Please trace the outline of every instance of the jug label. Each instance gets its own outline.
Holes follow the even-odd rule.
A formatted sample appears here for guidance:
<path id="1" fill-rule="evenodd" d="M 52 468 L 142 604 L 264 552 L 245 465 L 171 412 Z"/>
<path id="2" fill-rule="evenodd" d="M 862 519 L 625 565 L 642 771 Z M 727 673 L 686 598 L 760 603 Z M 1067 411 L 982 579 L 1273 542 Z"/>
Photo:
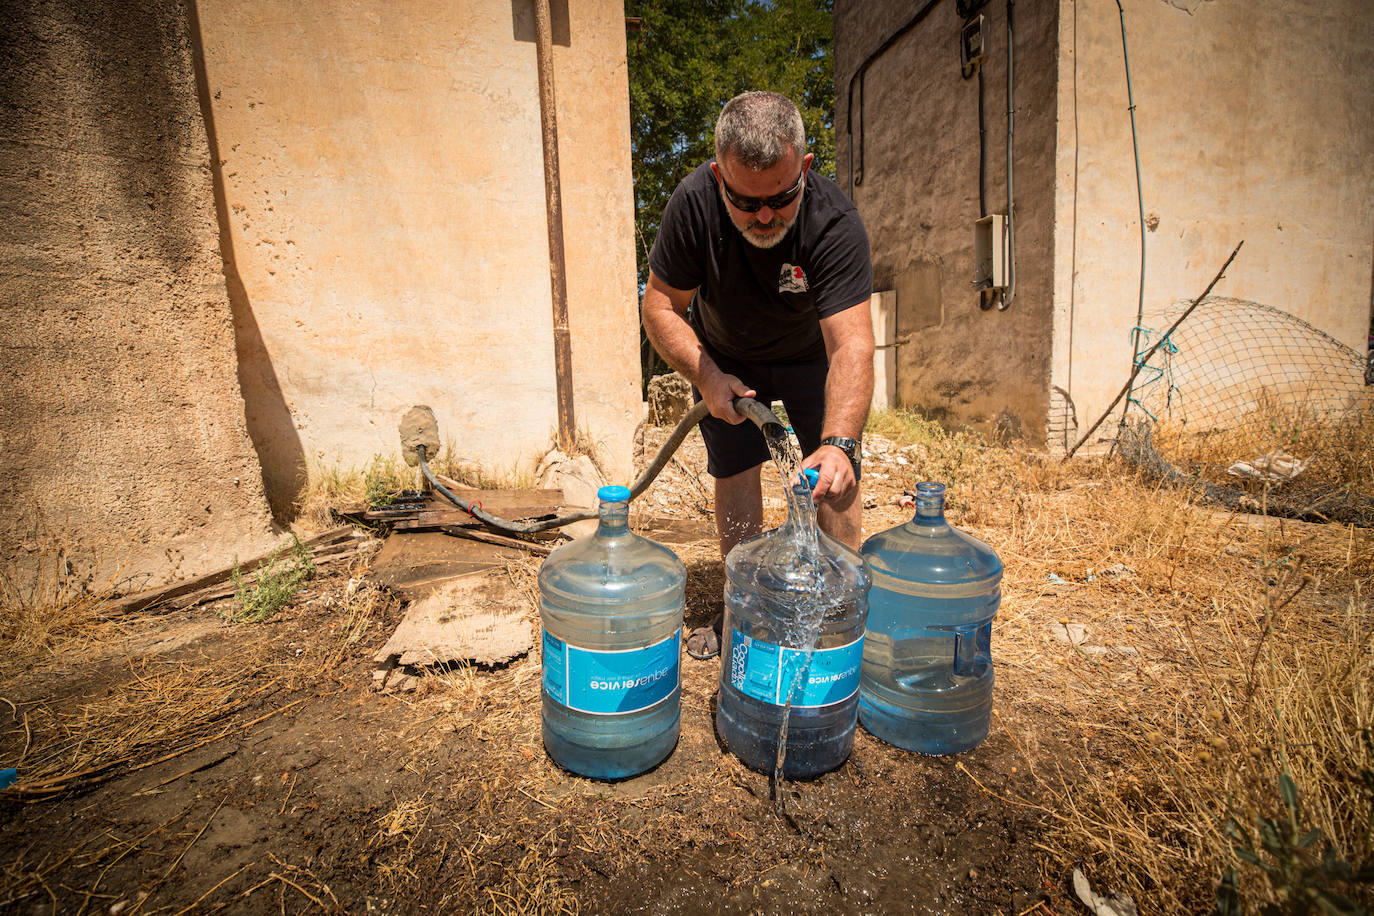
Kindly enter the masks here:
<path id="1" fill-rule="evenodd" d="M 730 678 L 732 686 L 754 699 L 780 706 L 785 705 L 798 673 L 806 661 L 806 653 L 801 650 L 777 645 L 747 636 L 733 628 L 731 641 Z M 846 701 L 859 690 L 863 645 L 863 636 L 850 644 L 814 651 L 804 683 L 797 686 L 792 705 L 801 708 L 816 708 Z"/>
<path id="2" fill-rule="evenodd" d="M 672 636 L 644 648 L 616 651 L 592 650 L 571 645 L 545 631 L 543 635 L 543 687 L 550 697 L 576 711 L 599 715 L 623 714 L 648 709 L 670 695 L 679 686 L 680 628 Z"/>

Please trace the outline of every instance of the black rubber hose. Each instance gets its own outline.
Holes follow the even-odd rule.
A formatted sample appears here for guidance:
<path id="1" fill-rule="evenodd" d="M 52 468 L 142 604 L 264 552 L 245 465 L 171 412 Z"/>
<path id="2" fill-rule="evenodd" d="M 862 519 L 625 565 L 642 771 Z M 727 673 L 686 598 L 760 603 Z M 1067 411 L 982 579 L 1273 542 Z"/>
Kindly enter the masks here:
<path id="1" fill-rule="evenodd" d="M 459 498 L 440 483 L 427 465 L 424 446 L 417 446 L 420 468 L 435 490 L 446 499 L 496 532 L 518 535 L 527 535 L 598 517 L 597 510 L 586 510 L 555 518 L 526 523 L 516 523 L 492 515 L 473 503 Z M 639 496 L 659 474 L 693 427 L 710 412 L 705 402 L 701 401 L 688 411 L 659 450 L 653 462 L 640 474 L 631 487 L 631 500 Z M 735 399 L 734 408 L 757 425 L 767 438 L 786 435 L 784 427 L 773 412 L 754 398 L 741 398 Z"/>

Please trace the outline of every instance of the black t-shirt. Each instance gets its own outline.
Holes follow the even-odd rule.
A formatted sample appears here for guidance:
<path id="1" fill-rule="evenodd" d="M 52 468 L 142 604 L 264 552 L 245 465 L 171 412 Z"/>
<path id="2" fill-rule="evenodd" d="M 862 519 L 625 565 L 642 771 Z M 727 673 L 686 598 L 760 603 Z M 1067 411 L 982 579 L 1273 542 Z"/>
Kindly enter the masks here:
<path id="1" fill-rule="evenodd" d="M 869 300 L 872 290 L 872 271 L 868 238 L 854 205 L 834 183 L 815 171 L 809 171 L 797 220 L 781 243 L 767 250 L 748 243 L 732 222 L 708 163 L 699 167 L 678 185 L 667 206 L 649 260 L 650 269 L 671 288 L 696 291 L 690 320 L 704 344 L 730 357 L 757 362 L 804 362 L 826 359 L 819 320 Z"/>

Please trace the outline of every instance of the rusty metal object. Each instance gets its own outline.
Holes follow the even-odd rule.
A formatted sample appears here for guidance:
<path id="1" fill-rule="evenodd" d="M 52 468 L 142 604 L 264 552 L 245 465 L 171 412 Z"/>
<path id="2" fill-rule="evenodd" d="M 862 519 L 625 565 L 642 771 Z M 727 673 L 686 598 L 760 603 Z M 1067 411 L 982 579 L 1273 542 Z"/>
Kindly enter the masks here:
<path id="1" fill-rule="evenodd" d="M 570 337 L 567 298 L 566 273 L 556 114 L 556 100 L 553 67 L 551 19 L 548 0 L 535 0 L 536 43 L 542 130 L 542 138 L 551 281 L 558 422 L 559 447 L 569 451 L 575 440 Z"/>

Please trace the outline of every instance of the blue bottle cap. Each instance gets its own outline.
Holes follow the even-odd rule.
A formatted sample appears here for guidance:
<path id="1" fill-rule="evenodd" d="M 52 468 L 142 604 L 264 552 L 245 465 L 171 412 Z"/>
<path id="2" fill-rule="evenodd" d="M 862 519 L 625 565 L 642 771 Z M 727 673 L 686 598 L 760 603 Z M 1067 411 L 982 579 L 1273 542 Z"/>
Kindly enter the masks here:
<path id="1" fill-rule="evenodd" d="M 808 487 L 813 489 L 818 482 L 819 474 L 818 470 L 814 468 L 806 468 L 801 472 L 807 483 Z"/>
<path id="2" fill-rule="evenodd" d="M 615 485 L 602 486 L 598 491 L 598 499 L 603 502 L 628 502 L 631 496 L 631 490 L 625 486 Z"/>

